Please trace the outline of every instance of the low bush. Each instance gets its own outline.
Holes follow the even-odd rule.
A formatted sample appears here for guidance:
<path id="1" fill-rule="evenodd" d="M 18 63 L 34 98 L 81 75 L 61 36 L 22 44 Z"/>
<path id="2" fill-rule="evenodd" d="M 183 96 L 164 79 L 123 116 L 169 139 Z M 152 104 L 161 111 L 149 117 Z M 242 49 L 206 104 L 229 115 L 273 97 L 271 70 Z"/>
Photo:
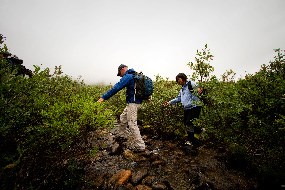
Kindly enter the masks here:
<path id="1" fill-rule="evenodd" d="M 17 184 L 23 188 L 37 188 L 45 185 L 43 181 L 55 183 L 59 181 L 57 174 L 60 174 L 61 164 L 60 164 L 65 157 L 75 152 L 72 148 L 75 144 L 81 141 L 83 145 L 87 140 L 87 132 L 100 128 L 109 127 L 113 125 L 114 119 L 113 111 L 109 109 L 103 104 L 97 103 L 94 99 L 94 94 L 90 91 L 95 91 L 99 94 L 101 89 L 91 88 L 87 86 L 81 81 L 73 81 L 70 77 L 61 75 L 61 68 L 57 67 L 52 75 L 48 69 L 42 70 L 37 66 L 31 78 L 15 75 L 13 70 L 8 68 L 5 60 L 1 60 L 1 83 L 0 87 L 1 91 L 0 102 L 1 110 L 0 125 L 1 143 L 0 147 L 1 157 L 1 168 L 6 168 L 7 165 L 13 165 L 13 169 L 17 175 Z M 5 169 L 1 176 L 6 176 Z M 59 173 L 56 172 L 57 168 Z"/>

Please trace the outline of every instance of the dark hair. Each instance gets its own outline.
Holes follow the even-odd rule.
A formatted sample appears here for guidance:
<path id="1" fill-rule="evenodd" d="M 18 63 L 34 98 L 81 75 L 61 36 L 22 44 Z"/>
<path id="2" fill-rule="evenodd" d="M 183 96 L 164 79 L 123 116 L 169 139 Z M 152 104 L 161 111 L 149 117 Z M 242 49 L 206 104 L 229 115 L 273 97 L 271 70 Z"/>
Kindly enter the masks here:
<path id="1" fill-rule="evenodd" d="M 178 78 L 180 78 L 184 81 L 186 82 L 187 80 L 187 76 L 183 73 L 179 73 L 176 77 L 176 82 L 178 82 Z"/>

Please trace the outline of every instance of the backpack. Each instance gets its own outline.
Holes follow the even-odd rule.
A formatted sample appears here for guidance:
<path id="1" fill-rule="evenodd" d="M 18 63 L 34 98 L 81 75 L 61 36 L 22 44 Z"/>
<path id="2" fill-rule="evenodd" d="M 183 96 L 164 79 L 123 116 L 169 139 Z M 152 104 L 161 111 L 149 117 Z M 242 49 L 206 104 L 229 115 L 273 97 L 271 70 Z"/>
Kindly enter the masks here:
<path id="1" fill-rule="evenodd" d="M 140 99 L 145 100 L 149 99 L 153 92 L 153 82 L 150 78 L 146 76 L 141 72 L 140 73 L 136 72 L 134 73 L 135 89 L 135 96 Z"/>
<path id="2" fill-rule="evenodd" d="M 208 91 L 206 89 L 202 88 L 202 93 L 200 93 L 199 92 L 198 97 L 204 104 L 208 103 L 207 95 Z M 194 91 L 194 90 L 192 86 L 191 81 L 189 81 L 188 84 L 188 88 L 191 93 L 195 92 Z"/>
<path id="3" fill-rule="evenodd" d="M 188 84 L 188 88 L 191 93 L 195 92 L 194 91 L 193 87 L 192 86 L 191 81 L 189 81 Z"/>

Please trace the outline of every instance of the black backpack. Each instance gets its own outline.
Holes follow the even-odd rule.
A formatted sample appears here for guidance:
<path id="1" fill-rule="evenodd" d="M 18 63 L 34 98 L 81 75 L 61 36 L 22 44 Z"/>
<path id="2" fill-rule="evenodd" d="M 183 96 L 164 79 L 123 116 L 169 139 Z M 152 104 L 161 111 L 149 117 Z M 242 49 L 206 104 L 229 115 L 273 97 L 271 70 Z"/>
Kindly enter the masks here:
<path id="1" fill-rule="evenodd" d="M 191 83 L 191 81 L 189 81 L 188 84 L 188 88 L 191 93 L 195 92 L 194 91 L 193 87 Z"/>
<path id="2" fill-rule="evenodd" d="M 153 92 L 154 87 L 153 86 L 153 82 L 150 78 L 146 76 L 141 72 L 140 73 L 136 72 L 132 75 L 134 75 L 135 87 L 135 96 L 140 99 L 145 100 L 149 99 Z"/>
<path id="3" fill-rule="evenodd" d="M 198 93 L 198 97 L 205 105 L 207 102 L 207 95 L 208 91 L 206 89 L 202 88 L 202 93 Z M 191 81 L 189 81 L 188 84 L 188 88 L 191 93 L 195 92 L 194 91 L 193 87 L 191 83 Z"/>

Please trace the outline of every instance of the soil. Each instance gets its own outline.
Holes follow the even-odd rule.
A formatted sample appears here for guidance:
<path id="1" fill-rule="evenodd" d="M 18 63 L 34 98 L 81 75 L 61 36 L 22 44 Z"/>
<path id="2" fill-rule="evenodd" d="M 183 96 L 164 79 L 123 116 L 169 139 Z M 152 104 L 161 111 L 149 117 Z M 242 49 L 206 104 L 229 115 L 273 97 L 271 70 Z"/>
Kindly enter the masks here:
<path id="1" fill-rule="evenodd" d="M 147 151 L 138 153 L 133 152 L 125 148 L 123 139 L 115 139 L 111 132 L 106 129 L 98 132 L 90 134 L 89 141 L 90 147 L 96 147 L 94 153 L 88 159 L 85 169 L 86 174 L 84 177 L 85 183 L 82 188 L 83 190 L 100 189 L 163 189 L 167 190 L 214 189 L 226 190 L 230 189 L 241 190 L 257 189 L 257 185 L 255 181 L 242 172 L 230 168 L 224 158 L 224 153 L 209 142 L 200 142 L 200 146 L 183 146 L 179 141 L 171 139 L 162 139 L 142 131 L 143 138 L 147 147 Z"/>

